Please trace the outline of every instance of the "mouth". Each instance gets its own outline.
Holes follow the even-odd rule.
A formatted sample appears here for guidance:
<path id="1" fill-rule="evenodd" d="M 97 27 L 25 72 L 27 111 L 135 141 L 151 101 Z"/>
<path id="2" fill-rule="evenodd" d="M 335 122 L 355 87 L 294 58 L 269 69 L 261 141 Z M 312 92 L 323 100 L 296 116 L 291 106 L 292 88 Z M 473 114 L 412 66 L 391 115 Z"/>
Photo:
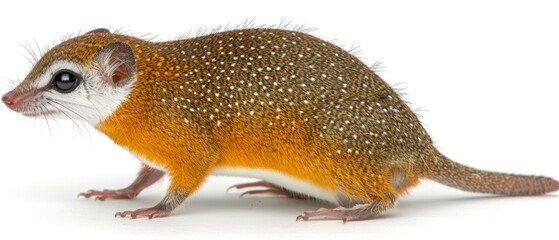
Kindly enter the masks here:
<path id="1" fill-rule="evenodd" d="M 48 110 L 50 111 L 43 111 L 37 112 L 33 111 L 29 112 L 22 112 L 21 114 L 27 117 L 35 117 L 47 115 L 52 115 L 60 112 L 58 111 L 52 111 Z"/>

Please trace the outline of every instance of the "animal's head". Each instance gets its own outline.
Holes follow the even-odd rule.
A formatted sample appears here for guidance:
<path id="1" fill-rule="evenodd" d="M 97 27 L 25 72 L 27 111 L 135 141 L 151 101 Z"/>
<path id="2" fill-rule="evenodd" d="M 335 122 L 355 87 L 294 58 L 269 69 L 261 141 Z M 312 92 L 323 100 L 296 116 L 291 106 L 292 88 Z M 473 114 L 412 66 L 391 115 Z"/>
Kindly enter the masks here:
<path id="1" fill-rule="evenodd" d="M 58 118 L 70 118 L 76 120 L 83 120 L 95 125 L 111 114 L 128 95 L 136 78 L 136 62 L 131 43 L 134 39 L 126 36 L 111 34 L 107 29 L 98 29 L 68 40 L 56 46 L 44 54 L 21 83 L 14 89 L 3 96 L 2 100 L 11 110 L 21 113 L 26 116 L 44 116 Z"/>

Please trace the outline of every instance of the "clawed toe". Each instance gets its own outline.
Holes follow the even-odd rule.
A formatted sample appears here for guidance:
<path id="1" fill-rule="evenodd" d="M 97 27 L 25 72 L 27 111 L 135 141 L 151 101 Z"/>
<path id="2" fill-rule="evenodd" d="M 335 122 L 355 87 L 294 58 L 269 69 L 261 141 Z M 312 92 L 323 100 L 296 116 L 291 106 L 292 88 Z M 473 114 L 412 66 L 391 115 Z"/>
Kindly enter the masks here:
<path id="1" fill-rule="evenodd" d="M 329 209 L 321 208 L 316 211 L 305 212 L 297 217 L 295 221 L 302 221 L 325 220 L 340 220 L 345 223 L 349 221 L 355 221 L 371 219 L 379 216 L 388 210 L 394 207 L 395 203 L 395 200 L 396 199 L 382 203 L 381 201 L 367 204 L 358 204 L 350 208 L 338 207 L 333 209 Z"/>
<path id="2" fill-rule="evenodd" d="M 267 196 L 289 198 L 302 199 L 306 200 L 308 199 L 312 200 L 315 199 L 306 195 L 291 191 L 280 186 L 264 181 L 259 181 L 257 182 L 247 183 L 234 185 L 228 188 L 227 191 L 228 192 L 233 189 L 258 188 L 265 188 L 260 190 L 252 190 L 244 192 L 240 196 L 241 198 L 245 197 L 262 196 Z"/>
<path id="3" fill-rule="evenodd" d="M 103 201 L 107 199 L 131 199 L 137 196 L 137 192 L 132 191 L 128 189 L 114 190 L 108 190 L 106 189 L 102 191 L 94 190 L 88 190 L 87 192 L 81 193 L 78 194 L 77 197 L 91 198 L 94 197 L 96 201 L 97 200 Z"/>
<path id="4" fill-rule="evenodd" d="M 146 208 L 138 209 L 134 211 L 127 211 L 119 212 L 115 213 L 115 218 L 118 217 L 125 218 L 130 217 L 131 219 L 142 218 L 144 217 L 150 219 L 163 217 L 168 216 L 170 212 L 159 208 Z"/>
<path id="5" fill-rule="evenodd" d="M 230 187 L 225 191 L 228 192 L 233 189 L 239 189 L 237 190 L 248 188 L 260 187 L 267 188 L 272 188 L 276 186 L 266 181 L 257 181 L 259 182 L 254 182 L 241 184 L 237 184 Z"/>
<path id="6" fill-rule="evenodd" d="M 248 188 L 265 188 L 261 190 L 254 190 L 246 191 L 239 196 L 242 198 L 246 197 L 259 196 L 266 196 L 285 197 L 289 197 L 289 194 L 285 190 L 278 186 L 268 182 L 264 181 L 255 182 L 242 184 L 233 185 L 226 190 L 228 193 L 232 189 L 239 189 L 237 190 Z"/>
<path id="7" fill-rule="evenodd" d="M 356 220 L 352 218 L 348 218 L 347 213 L 349 213 L 344 210 L 326 209 L 319 209 L 319 210 L 312 212 L 305 212 L 301 215 L 299 215 L 296 219 L 296 221 L 304 221 L 325 220 L 340 220 L 344 222 L 344 223 L 348 221 L 354 220 Z"/>
<path id="8" fill-rule="evenodd" d="M 282 191 L 278 189 L 266 189 L 264 190 L 257 190 L 247 191 L 241 194 L 240 197 L 242 198 L 254 196 L 265 196 L 284 197 L 288 197 L 285 192 Z"/>

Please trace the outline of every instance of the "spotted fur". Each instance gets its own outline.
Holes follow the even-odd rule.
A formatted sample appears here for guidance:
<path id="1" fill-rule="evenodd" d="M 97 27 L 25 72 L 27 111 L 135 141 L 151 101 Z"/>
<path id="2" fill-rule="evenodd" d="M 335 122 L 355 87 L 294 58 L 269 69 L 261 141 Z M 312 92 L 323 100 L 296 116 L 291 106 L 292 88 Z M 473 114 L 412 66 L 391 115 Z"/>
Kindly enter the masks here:
<path id="1" fill-rule="evenodd" d="M 171 184 L 164 208 L 171 209 L 196 190 L 209 174 L 224 171 L 249 176 L 259 176 L 285 188 L 340 204 L 370 204 L 348 209 L 349 219 L 361 219 L 383 213 L 396 204 L 396 198 L 418 183 L 420 178 L 429 178 L 463 190 L 515 195 L 541 194 L 559 189 L 559 182 L 548 178 L 521 176 L 486 172 L 459 165 L 442 156 L 434 147 L 430 138 L 416 116 L 394 90 L 373 71 L 352 54 L 332 44 L 302 32 L 275 29 L 258 28 L 233 30 L 168 42 L 151 42 L 102 30 L 93 31 L 64 42 L 46 53 L 16 91 L 24 92 L 48 78 L 50 69 L 62 62 L 84 74 L 89 93 L 85 95 L 95 107 L 77 111 L 85 115 L 103 116 L 88 121 L 119 144 L 140 157 L 149 165 L 168 172 L 171 177 Z M 134 68 L 126 84 L 108 84 L 122 62 Z M 130 54 L 116 57 L 102 50 L 115 42 L 130 48 Z M 368 211 L 368 216 L 358 215 Z"/>

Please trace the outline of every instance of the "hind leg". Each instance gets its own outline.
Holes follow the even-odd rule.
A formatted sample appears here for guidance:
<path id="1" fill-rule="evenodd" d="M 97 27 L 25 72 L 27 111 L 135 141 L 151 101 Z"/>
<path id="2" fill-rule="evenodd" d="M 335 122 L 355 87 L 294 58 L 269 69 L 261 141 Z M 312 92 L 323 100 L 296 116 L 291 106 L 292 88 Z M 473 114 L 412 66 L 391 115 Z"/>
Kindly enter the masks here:
<path id="1" fill-rule="evenodd" d="M 340 220 L 344 222 L 350 221 L 354 221 L 365 220 L 377 217 L 383 214 L 396 206 L 397 200 L 395 196 L 391 196 L 384 200 L 378 200 L 370 203 L 362 204 L 357 204 L 350 208 L 340 207 L 333 209 L 328 209 L 322 208 L 315 211 L 309 212 L 305 212 L 301 215 L 296 218 L 296 221 L 328 220 Z"/>

